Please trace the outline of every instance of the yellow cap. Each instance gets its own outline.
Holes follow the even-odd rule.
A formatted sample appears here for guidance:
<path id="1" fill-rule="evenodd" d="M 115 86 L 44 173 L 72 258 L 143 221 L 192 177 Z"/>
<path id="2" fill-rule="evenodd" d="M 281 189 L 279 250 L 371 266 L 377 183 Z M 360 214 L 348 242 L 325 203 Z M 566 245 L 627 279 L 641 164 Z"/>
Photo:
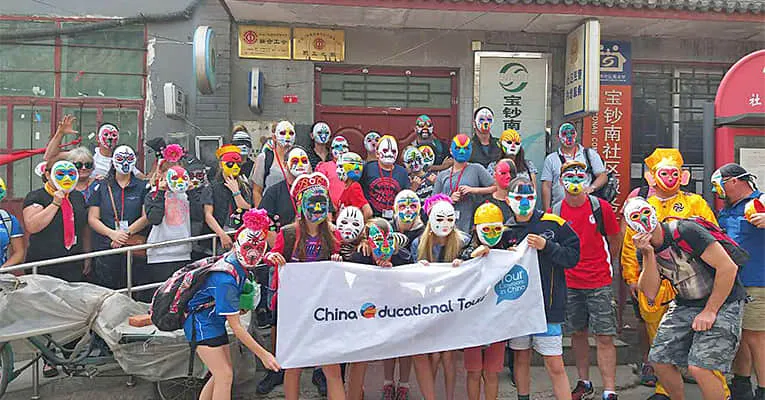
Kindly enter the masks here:
<path id="1" fill-rule="evenodd" d="M 486 202 L 478 207 L 475 212 L 474 217 L 474 224 L 495 223 L 500 223 L 504 222 L 503 214 L 500 208 L 496 205 L 490 202 Z"/>
<path id="2" fill-rule="evenodd" d="M 684 161 L 682 156 L 678 149 L 670 148 L 657 148 L 651 155 L 644 160 L 645 163 L 650 170 L 654 171 L 661 166 L 674 166 L 680 169 L 683 165 Z"/>
<path id="3" fill-rule="evenodd" d="M 502 132 L 500 137 L 500 141 L 511 142 L 521 142 L 521 138 L 520 133 L 513 129 L 507 129 Z"/>
<path id="4" fill-rule="evenodd" d="M 241 156 L 241 150 L 238 146 L 232 145 L 228 144 L 230 145 L 224 145 L 217 149 L 216 154 L 216 158 L 219 159 L 225 154 L 232 153 L 240 154 Z"/>

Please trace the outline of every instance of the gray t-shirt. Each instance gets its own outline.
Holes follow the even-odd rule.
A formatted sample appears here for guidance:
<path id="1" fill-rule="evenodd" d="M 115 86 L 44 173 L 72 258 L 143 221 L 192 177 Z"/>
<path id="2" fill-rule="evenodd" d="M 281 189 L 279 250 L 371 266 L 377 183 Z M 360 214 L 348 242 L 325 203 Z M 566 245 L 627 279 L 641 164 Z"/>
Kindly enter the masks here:
<path id="1" fill-rule="evenodd" d="M 493 178 L 482 165 L 474 163 L 468 163 L 464 169 L 460 171 L 455 171 L 451 168 L 439 172 L 434 183 L 433 195 L 440 193 L 450 196 L 459 186 L 482 187 L 488 187 L 494 184 Z M 457 219 L 456 225 L 458 229 L 470 236 L 473 225 L 473 213 L 475 208 L 480 204 L 484 197 L 483 195 L 471 194 L 464 196 L 454 205 Z"/>
<path id="2" fill-rule="evenodd" d="M 270 167 L 270 171 L 264 182 L 265 170 L 265 152 L 261 152 L 257 157 L 255 161 L 255 166 L 253 169 L 249 180 L 253 184 L 260 185 L 263 189 L 263 194 L 267 188 L 285 179 L 281 168 L 276 158 L 276 154 L 274 152 L 274 158 Z M 287 168 L 285 164 L 285 174 Z M 283 159 L 281 163 L 285 163 Z"/>
<path id="3" fill-rule="evenodd" d="M 557 150 L 556 152 L 550 154 L 546 156 L 541 176 L 541 181 L 548 181 L 552 182 L 551 198 L 551 205 L 555 204 L 563 200 L 565 196 L 565 192 L 560 180 L 560 169 L 562 165 L 560 157 L 562 155 L 567 162 L 573 159 Z M 589 158 L 592 164 L 591 167 L 592 173 L 596 176 L 605 172 L 605 166 L 599 154 L 593 149 L 588 148 Z M 584 153 L 585 148 L 580 144 L 573 160 L 579 161 L 587 164 L 587 159 Z M 588 174 L 586 178 L 585 186 L 589 186 L 592 182 L 592 177 Z"/>

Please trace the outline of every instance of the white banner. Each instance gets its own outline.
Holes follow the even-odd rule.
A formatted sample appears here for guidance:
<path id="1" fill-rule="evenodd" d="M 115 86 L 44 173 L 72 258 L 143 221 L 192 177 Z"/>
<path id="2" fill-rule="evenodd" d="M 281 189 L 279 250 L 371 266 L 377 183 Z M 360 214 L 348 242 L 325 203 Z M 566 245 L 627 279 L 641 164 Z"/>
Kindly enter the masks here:
<path id="1" fill-rule="evenodd" d="M 289 263 L 280 269 L 276 358 L 284 368 L 295 368 L 347 362 L 386 359 L 483 345 L 547 330 L 536 250 L 528 248 L 525 241 L 516 251 L 493 251 L 486 257 L 465 262 L 459 268 L 452 268 L 450 264 L 410 265 L 387 269 L 360 264 L 331 262 Z"/>

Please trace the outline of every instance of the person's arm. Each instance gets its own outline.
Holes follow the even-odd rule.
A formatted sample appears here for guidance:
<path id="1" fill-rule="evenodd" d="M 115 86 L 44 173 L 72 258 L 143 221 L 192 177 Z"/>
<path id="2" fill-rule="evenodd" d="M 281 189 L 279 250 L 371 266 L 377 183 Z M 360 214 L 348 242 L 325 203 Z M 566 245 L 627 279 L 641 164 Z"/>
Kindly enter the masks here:
<path id="1" fill-rule="evenodd" d="M 530 179 L 532 183 L 532 184 L 536 189 L 537 185 L 536 174 L 534 173 L 529 172 Z"/>
<path id="2" fill-rule="evenodd" d="M 649 301 L 653 302 L 658 294 L 661 286 L 661 277 L 658 270 L 654 250 L 650 242 L 651 234 L 644 233 L 634 235 L 634 243 L 635 247 L 640 249 L 643 262 L 643 268 L 640 274 L 637 282 L 637 286 L 644 294 Z"/>
<path id="3" fill-rule="evenodd" d="M 693 206 L 696 210 L 694 214 L 714 223 L 715 225 L 719 225 L 719 224 L 714 213 L 707 203 L 703 198 L 699 196 L 694 196 L 698 198 L 698 202 Z"/>
<path id="4" fill-rule="evenodd" d="M 144 211 L 149 223 L 153 225 L 160 225 L 162 222 L 165 215 L 165 191 L 161 190 L 155 191 L 157 192 L 147 194 L 144 201 Z"/>
<path id="5" fill-rule="evenodd" d="M 590 193 L 598 190 L 606 184 L 608 179 L 605 164 L 596 150 L 591 148 L 587 148 L 583 151 L 589 152 L 590 157 L 589 159 L 592 165 L 590 166 L 592 171 L 596 178 L 590 185 L 587 192 Z"/>
<path id="6" fill-rule="evenodd" d="M 210 229 L 216 234 L 221 242 L 222 246 L 227 249 L 231 247 L 233 243 L 231 238 L 227 235 L 223 228 L 218 223 L 213 214 L 214 207 L 210 204 L 204 204 L 204 211 L 205 221 Z"/>
<path id="7" fill-rule="evenodd" d="M 365 220 L 371 219 L 373 215 L 373 211 L 371 207 L 368 203 L 367 203 L 362 206 L 361 210 Z"/>
<path id="8" fill-rule="evenodd" d="M 586 193 L 591 193 L 598 190 L 603 187 L 606 183 L 608 179 L 607 174 L 604 172 L 597 175 L 595 181 L 587 188 L 589 189 Z"/>
<path id="9" fill-rule="evenodd" d="M 149 221 L 145 213 L 142 213 L 142 216 L 135 221 L 128 228 L 128 235 L 134 235 L 138 234 L 142 231 L 149 225 Z"/>
<path id="10" fill-rule="evenodd" d="M 22 215 L 26 229 L 30 234 L 34 234 L 38 233 L 47 227 L 52 221 L 59 210 L 65 194 L 60 190 L 54 193 L 54 197 L 52 201 L 49 205 L 44 207 L 39 204 L 31 204 L 24 208 L 22 212 Z"/>
<path id="11" fill-rule="evenodd" d="M 543 180 L 542 183 L 542 194 L 543 206 L 544 210 L 549 210 L 551 205 L 550 202 L 551 202 L 552 182 Z"/>
<path id="12" fill-rule="evenodd" d="M 555 262 L 556 265 L 565 269 L 572 268 L 576 266 L 580 258 L 580 243 L 579 238 L 567 222 L 558 227 L 555 237 L 555 241 L 546 240 L 546 245 L 540 249 L 540 253 L 548 257 Z M 542 237 L 535 235 L 528 235 L 533 236 Z"/>
<path id="13" fill-rule="evenodd" d="M 25 260 L 26 250 L 23 236 L 18 237 L 12 237 L 10 240 L 10 256 L 6 261 L 6 262 L 0 265 L 0 269 L 5 267 L 9 267 L 14 265 L 21 264 Z"/>
<path id="14" fill-rule="evenodd" d="M 120 231 L 108 228 L 100 219 L 100 215 L 101 211 L 99 206 L 90 206 L 88 212 L 88 224 L 95 232 L 110 239 L 115 243 L 119 245 L 124 245 L 128 239 L 129 236 L 127 232 Z"/>
<path id="15" fill-rule="evenodd" d="M 76 119 L 73 115 L 66 115 L 61 122 L 58 123 L 57 128 L 47 145 L 44 155 L 44 160 L 49 161 L 57 158 L 62 159 L 66 158 L 69 152 L 61 152 L 60 148 L 64 135 L 69 134 L 77 134 L 78 132 L 73 129 L 73 125 Z"/>
<path id="16" fill-rule="evenodd" d="M 250 205 L 247 201 L 242 194 L 238 179 L 230 177 L 225 177 L 225 186 L 230 190 L 234 200 L 236 207 L 241 209 L 246 210 L 250 209 Z"/>
<path id="17" fill-rule="evenodd" d="M 266 368 L 273 371 L 279 371 L 281 368 L 273 355 L 261 346 L 247 331 L 241 324 L 239 313 L 226 315 L 226 319 L 234 334 L 238 340 L 242 343 L 261 360 Z"/>
<path id="18" fill-rule="evenodd" d="M 715 269 L 715 274 L 713 287 L 710 295 L 703 310 L 695 319 L 693 325 L 693 330 L 702 331 L 711 329 L 718 311 L 730 294 L 736 279 L 738 268 L 720 243 L 715 241 L 708 246 L 703 252 L 700 257 L 708 265 Z"/>
<path id="19" fill-rule="evenodd" d="M 254 167 L 250 177 L 249 177 L 252 184 L 252 202 L 254 207 L 259 207 L 261 201 L 264 193 L 265 183 L 265 153 L 261 152 L 256 158 Z"/>
<path id="20" fill-rule="evenodd" d="M 454 162 L 454 160 L 450 157 L 446 157 L 440 165 L 434 165 L 429 168 L 429 171 L 434 172 L 439 172 L 446 169 L 451 168 Z"/>
<path id="21" fill-rule="evenodd" d="M 557 156 L 557 152 L 551 154 L 546 157 L 543 166 L 542 172 L 540 178 L 542 182 L 542 203 L 544 210 L 548 210 L 551 206 L 552 183 L 554 175 L 553 170 L 553 165 L 554 161 L 552 157 Z"/>

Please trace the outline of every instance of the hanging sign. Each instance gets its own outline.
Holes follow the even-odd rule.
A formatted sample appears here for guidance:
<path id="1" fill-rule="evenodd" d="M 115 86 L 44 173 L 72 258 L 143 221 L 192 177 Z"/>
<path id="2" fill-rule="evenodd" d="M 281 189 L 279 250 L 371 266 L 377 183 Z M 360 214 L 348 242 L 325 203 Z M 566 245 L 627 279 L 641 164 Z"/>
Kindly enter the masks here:
<path id="1" fill-rule="evenodd" d="M 201 94 L 208 95 L 213 93 L 216 86 L 215 63 L 216 58 L 215 41 L 215 34 L 212 28 L 208 26 L 198 26 L 195 31 L 193 38 L 193 65 L 197 88 Z"/>
<path id="2" fill-rule="evenodd" d="M 567 35 L 565 74 L 564 99 L 564 118 L 569 119 L 598 111 L 600 72 L 599 52 L 600 44 L 600 26 L 598 20 L 588 20 Z"/>
<path id="3" fill-rule="evenodd" d="M 239 58 L 245 58 L 268 59 L 291 59 L 291 31 L 289 27 L 262 26 L 246 25 L 239 25 L 238 32 Z"/>
<path id="4" fill-rule="evenodd" d="M 293 28 L 293 43 L 294 51 L 293 58 L 296 60 L 306 60 L 328 62 L 340 62 L 344 61 L 344 53 L 345 47 L 343 30 L 329 29 Z"/>

